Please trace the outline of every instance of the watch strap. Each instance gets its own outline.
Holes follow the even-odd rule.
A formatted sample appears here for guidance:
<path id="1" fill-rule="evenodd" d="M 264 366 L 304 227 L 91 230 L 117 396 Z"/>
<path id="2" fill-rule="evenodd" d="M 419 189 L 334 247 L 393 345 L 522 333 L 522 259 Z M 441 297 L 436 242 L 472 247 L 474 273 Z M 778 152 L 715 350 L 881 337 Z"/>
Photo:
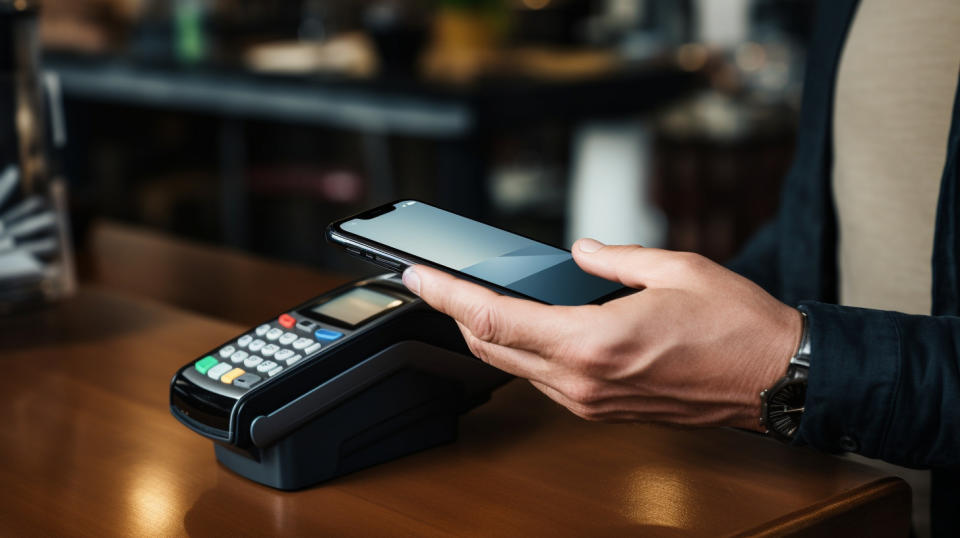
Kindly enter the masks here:
<path id="1" fill-rule="evenodd" d="M 802 318 L 802 328 L 801 339 L 796 352 L 789 362 L 790 365 L 794 365 L 801 366 L 805 368 L 810 368 L 810 363 L 812 346 L 809 328 L 809 321 L 807 313 L 803 309 L 798 309 Z"/>

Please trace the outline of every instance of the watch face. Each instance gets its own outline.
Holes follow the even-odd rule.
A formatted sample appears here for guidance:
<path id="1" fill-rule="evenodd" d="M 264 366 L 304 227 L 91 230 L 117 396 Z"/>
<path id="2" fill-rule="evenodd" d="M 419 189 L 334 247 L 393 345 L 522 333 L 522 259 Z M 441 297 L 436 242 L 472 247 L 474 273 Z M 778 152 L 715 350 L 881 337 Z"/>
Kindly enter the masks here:
<path id="1" fill-rule="evenodd" d="M 768 396 L 766 413 L 767 427 L 773 432 L 789 439 L 794 437 L 799 426 L 804 409 L 806 383 L 798 381 L 786 384 Z"/>

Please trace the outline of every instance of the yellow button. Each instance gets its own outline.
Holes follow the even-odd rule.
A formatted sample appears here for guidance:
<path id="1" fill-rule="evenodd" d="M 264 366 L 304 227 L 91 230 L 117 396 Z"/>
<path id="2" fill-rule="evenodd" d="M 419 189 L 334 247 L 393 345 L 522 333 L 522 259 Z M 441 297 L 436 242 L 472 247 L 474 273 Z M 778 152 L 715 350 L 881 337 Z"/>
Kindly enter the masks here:
<path id="1" fill-rule="evenodd" d="M 220 379 L 222 383 L 230 384 L 238 377 L 244 374 L 246 372 L 240 368 L 235 368 L 223 375 Z"/>

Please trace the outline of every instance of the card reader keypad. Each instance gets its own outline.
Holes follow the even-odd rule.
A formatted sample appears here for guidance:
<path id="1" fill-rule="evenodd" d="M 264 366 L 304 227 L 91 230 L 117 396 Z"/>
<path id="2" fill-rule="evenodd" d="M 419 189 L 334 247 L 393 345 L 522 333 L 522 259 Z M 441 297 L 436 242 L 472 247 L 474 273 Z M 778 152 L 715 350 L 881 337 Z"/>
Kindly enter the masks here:
<path id="1" fill-rule="evenodd" d="M 341 338 L 344 334 L 337 330 L 322 327 L 316 322 L 296 317 L 296 313 L 283 313 L 273 322 L 263 324 L 196 361 L 193 366 L 198 373 L 218 382 L 246 390 L 274 377 L 304 359 L 309 358 L 320 350 Z"/>

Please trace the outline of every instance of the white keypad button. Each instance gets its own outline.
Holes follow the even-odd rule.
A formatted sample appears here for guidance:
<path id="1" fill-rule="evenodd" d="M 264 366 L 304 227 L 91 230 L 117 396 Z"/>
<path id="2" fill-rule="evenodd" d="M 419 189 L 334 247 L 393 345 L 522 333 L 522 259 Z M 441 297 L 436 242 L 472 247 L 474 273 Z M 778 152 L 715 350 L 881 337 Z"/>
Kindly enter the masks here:
<path id="1" fill-rule="evenodd" d="M 230 356 L 231 363 L 238 364 L 242 362 L 247 359 L 249 355 L 247 351 L 239 350 L 235 352 Z"/>
<path id="2" fill-rule="evenodd" d="M 295 353 L 289 349 L 281 349 L 275 353 L 274 358 L 276 360 L 281 361 L 285 360 L 293 355 Z"/>
<path id="3" fill-rule="evenodd" d="M 247 358 L 244 362 L 244 366 L 247 368 L 253 368 L 262 362 L 263 358 L 254 355 Z"/>
<path id="4" fill-rule="evenodd" d="M 269 357 L 281 349 L 278 346 L 273 344 L 268 344 L 262 348 L 260 353 L 265 357 Z"/>
<path id="5" fill-rule="evenodd" d="M 286 364 L 289 366 L 292 365 L 302 359 L 302 356 L 298 354 L 295 355 L 286 360 Z"/>
<path id="6" fill-rule="evenodd" d="M 265 335 L 266 339 L 271 340 L 277 340 L 284 332 L 281 328 L 272 328 Z"/>
<path id="7" fill-rule="evenodd" d="M 267 374 L 268 377 L 272 377 L 276 375 L 282 371 L 283 367 L 278 365 L 274 368 L 270 370 Z"/>
<path id="8" fill-rule="evenodd" d="M 252 343 L 253 337 L 250 335 L 245 335 L 240 337 L 237 341 L 237 345 L 240 347 L 246 347 L 251 341 Z"/>
<path id="9" fill-rule="evenodd" d="M 290 332 L 286 332 L 278 340 L 279 344 L 284 345 L 288 345 L 296 340 L 297 340 L 298 336 L 294 333 Z"/>
<path id="10" fill-rule="evenodd" d="M 307 355 L 309 355 L 313 353 L 321 348 L 321 344 L 319 343 L 314 343 L 314 344 L 308 347 L 303 352 Z"/>
<path id="11" fill-rule="evenodd" d="M 257 371 L 263 373 L 273 369 L 278 366 L 275 362 L 267 360 L 263 362 L 257 366 Z"/>
<path id="12" fill-rule="evenodd" d="M 305 338 L 300 338 L 292 343 L 293 348 L 298 350 L 303 349 L 313 344 L 313 340 Z"/>
<path id="13" fill-rule="evenodd" d="M 223 358 L 227 358 L 231 356 L 236 350 L 237 349 L 232 346 L 225 346 L 219 350 L 219 355 Z"/>
<path id="14" fill-rule="evenodd" d="M 217 380 L 226 373 L 233 369 L 233 366 L 230 364 L 225 362 L 221 362 L 208 370 L 207 373 L 208 377 Z"/>
<path id="15" fill-rule="evenodd" d="M 263 336 L 271 329 L 270 325 L 266 324 L 262 324 L 255 329 L 255 334 L 258 336 Z"/>
<path id="16" fill-rule="evenodd" d="M 257 352 L 261 350 L 264 346 L 267 343 L 260 339 L 256 339 L 251 342 L 248 349 L 252 352 Z"/>

